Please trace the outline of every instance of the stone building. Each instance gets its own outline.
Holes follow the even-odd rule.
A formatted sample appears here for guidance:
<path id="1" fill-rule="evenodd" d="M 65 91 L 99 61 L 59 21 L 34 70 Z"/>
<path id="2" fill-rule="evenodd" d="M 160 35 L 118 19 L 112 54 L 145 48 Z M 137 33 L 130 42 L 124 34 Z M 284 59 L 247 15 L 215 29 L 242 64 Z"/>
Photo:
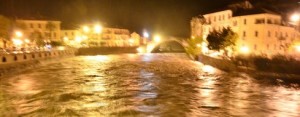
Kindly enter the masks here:
<path id="1" fill-rule="evenodd" d="M 24 31 L 23 29 L 24 36 L 25 36 L 30 39 L 32 39 L 37 38 L 42 39 L 46 42 L 55 41 L 61 41 L 60 36 L 61 27 L 61 23 L 60 21 L 42 20 L 16 20 L 17 23 L 23 25 L 25 29 Z"/>
<path id="2" fill-rule="evenodd" d="M 295 49 L 291 49 L 290 46 L 292 43 L 298 40 L 299 42 L 299 33 L 293 25 L 286 23 L 281 15 L 277 13 L 263 8 L 259 8 L 252 6 L 250 2 L 247 1 L 239 3 L 230 5 L 226 8 L 222 10 L 215 11 L 201 16 L 195 17 L 191 20 L 191 31 L 192 29 L 191 37 L 201 37 L 206 38 L 208 34 L 214 30 L 219 31 L 224 28 L 229 27 L 239 35 L 239 38 L 236 44 L 236 50 L 240 50 L 241 48 L 249 50 L 250 54 L 262 55 L 266 55 L 270 56 L 278 54 L 297 54 Z M 237 55 L 239 53 L 236 51 Z"/>
<path id="3" fill-rule="evenodd" d="M 114 28 L 101 27 L 101 31 L 99 25 L 99 31 L 95 31 L 97 25 L 87 25 L 77 31 L 80 36 L 76 38 L 80 38 L 82 42 L 80 43 L 83 45 L 85 45 L 89 47 L 100 47 L 98 46 L 105 47 L 121 47 L 136 46 L 140 45 L 140 38 L 139 34 L 135 33 L 132 33 L 132 35 L 128 29 Z"/>

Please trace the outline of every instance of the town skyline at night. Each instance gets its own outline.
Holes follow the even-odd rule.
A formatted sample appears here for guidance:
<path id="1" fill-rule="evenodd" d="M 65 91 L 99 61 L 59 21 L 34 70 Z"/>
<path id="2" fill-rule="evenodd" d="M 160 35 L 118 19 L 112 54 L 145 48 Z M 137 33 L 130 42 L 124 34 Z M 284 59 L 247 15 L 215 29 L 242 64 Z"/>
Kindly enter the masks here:
<path id="1" fill-rule="evenodd" d="M 191 0 L 187 1 L 177 0 L 167 0 L 161 1 L 151 0 L 147 1 L 131 0 L 127 1 L 109 0 L 92 0 L 88 1 L 80 0 L 71 1 L 67 0 L 48 1 L 30 0 L 21 0 L 17 1 L 13 0 L 0 0 L 4 4 L 0 4 L 0 14 L 14 18 L 20 19 L 51 20 L 57 20 L 62 21 L 62 28 L 67 29 L 75 28 L 86 23 L 91 23 L 100 22 L 107 27 L 126 28 L 132 31 L 140 33 L 144 30 L 150 31 L 151 33 L 155 33 L 159 32 L 168 35 L 183 37 L 189 37 L 190 33 L 190 21 L 192 17 L 214 11 L 221 8 L 225 8 L 229 4 L 242 0 L 214 0 L 210 2 L 207 2 L 203 0 Z M 298 0 L 265 0 L 264 2 L 259 0 L 249 0 L 255 5 L 261 7 L 268 7 L 282 13 L 294 11 L 297 6 Z M 268 6 L 271 2 L 273 6 Z"/>

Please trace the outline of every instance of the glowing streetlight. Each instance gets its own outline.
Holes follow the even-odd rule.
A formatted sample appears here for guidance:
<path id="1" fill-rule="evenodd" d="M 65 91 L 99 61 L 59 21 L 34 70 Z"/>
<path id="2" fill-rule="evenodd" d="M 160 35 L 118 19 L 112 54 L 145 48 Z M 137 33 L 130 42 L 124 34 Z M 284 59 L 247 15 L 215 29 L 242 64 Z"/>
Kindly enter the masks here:
<path id="1" fill-rule="evenodd" d="M 290 18 L 291 21 L 294 22 L 299 22 L 300 20 L 300 14 L 293 14 Z"/>
<path id="2" fill-rule="evenodd" d="M 134 43 L 134 39 L 129 39 L 129 43 L 132 43 L 130 44 Z"/>
<path id="3" fill-rule="evenodd" d="M 240 48 L 240 52 L 246 54 L 248 54 L 250 51 L 248 47 L 246 46 L 244 46 Z"/>
<path id="4" fill-rule="evenodd" d="M 87 33 L 90 31 L 90 28 L 87 26 L 83 26 L 83 30 L 86 34 Z"/>
<path id="5" fill-rule="evenodd" d="M 83 39 L 79 36 L 76 36 L 75 39 L 75 41 L 80 43 L 82 40 Z"/>
<path id="6" fill-rule="evenodd" d="M 64 41 L 68 41 L 70 39 L 68 37 L 64 37 L 63 39 Z"/>
<path id="7" fill-rule="evenodd" d="M 17 37 L 22 37 L 23 35 L 24 34 L 20 31 L 16 31 L 15 34 Z"/>
<path id="8" fill-rule="evenodd" d="M 143 37 L 148 38 L 150 37 L 148 36 L 150 36 L 148 32 L 144 32 L 143 35 Z"/>
<path id="9" fill-rule="evenodd" d="M 19 46 L 23 44 L 23 41 L 19 39 L 14 39 L 12 40 L 14 45 Z"/>
<path id="10" fill-rule="evenodd" d="M 298 46 L 295 46 L 297 52 L 300 52 L 300 45 L 296 45 Z"/>
<path id="11" fill-rule="evenodd" d="M 95 33 L 101 33 L 103 28 L 101 28 L 103 27 L 99 25 L 95 25 L 94 28 Z"/>
<path id="12" fill-rule="evenodd" d="M 159 42 L 161 41 L 161 37 L 158 35 L 157 34 L 154 38 L 154 42 L 158 43 Z"/>
<path id="13" fill-rule="evenodd" d="M 30 40 L 28 39 L 23 40 L 26 42 L 24 43 L 30 43 Z"/>

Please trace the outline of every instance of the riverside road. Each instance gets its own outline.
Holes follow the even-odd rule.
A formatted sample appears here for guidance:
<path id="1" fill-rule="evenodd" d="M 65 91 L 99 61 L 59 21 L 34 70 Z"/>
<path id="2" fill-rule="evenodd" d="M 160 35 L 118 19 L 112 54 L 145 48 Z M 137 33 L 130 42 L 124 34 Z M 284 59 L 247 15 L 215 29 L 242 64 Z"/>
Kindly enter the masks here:
<path id="1" fill-rule="evenodd" d="M 184 55 L 170 54 L 122 54 L 116 55 L 80 56 L 65 58 L 53 63 L 43 64 L 37 68 L 28 70 L 17 74 L 13 74 L 0 78 L 0 117 L 15 117 L 22 116 L 26 117 L 83 116 L 87 117 L 104 116 L 138 116 L 191 117 L 202 116 L 213 117 L 217 116 L 221 117 L 234 116 L 257 117 L 284 117 L 282 116 L 296 117 L 300 117 L 300 89 L 299 84 L 271 78 L 260 78 L 250 74 L 238 72 L 227 73 L 191 60 Z"/>

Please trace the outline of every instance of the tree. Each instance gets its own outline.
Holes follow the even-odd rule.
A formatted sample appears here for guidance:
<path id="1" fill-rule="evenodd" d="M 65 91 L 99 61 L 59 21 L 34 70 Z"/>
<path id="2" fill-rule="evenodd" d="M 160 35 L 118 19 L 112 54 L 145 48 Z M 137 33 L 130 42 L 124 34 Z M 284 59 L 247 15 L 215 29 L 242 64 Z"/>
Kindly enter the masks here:
<path id="1" fill-rule="evenodd" d="M 200 54 L 201 54 L 202 50 L 201 52 L 201 48 L 200 46 L 204 40 L 202 39 L 204 38 L 199 37 L 195 37 L 197 38 L 187 39 L 186 43 L 187 41 L 188 45 L 186 48 L 186 52 L 187 50 L 188 54 L 192 55 L 194 57 Z"/>
<path id="2" fill-rule="evenodd" d="M 42 47 L 40 46 L 45 46 L 44 37 L 43 39 L 42 33 L 36 30 L 34 32 L 30 34 L 29 38 L 33 40 L 32 41 L 36 43 L 37 46 Z"/>
<path id="3" fill-rule="evenodd" d="M 48 23 L 47 21 L 46 28 L 48 30 L 48 34 L 47 35 L 49 40 L 53 39 L 52 38 L 52 34 L 53 32 L 56 28 L 55 24 L 53 22 L 49 21 Z"/>
<path id="4" fill-rule="evenodd" d="M 236 41 L 238 37 L 237 33 L 234 32 L 230 29 L 232 28 L 223 28 L 222 31 L 217 31 L 215 30 L 212 32 L 207 36 L 208 46 L 209 49 L 218 51 L 223 50 L 225 50 L 226 52 L 226 48 L 233 48 L 235 45 Z"/>

